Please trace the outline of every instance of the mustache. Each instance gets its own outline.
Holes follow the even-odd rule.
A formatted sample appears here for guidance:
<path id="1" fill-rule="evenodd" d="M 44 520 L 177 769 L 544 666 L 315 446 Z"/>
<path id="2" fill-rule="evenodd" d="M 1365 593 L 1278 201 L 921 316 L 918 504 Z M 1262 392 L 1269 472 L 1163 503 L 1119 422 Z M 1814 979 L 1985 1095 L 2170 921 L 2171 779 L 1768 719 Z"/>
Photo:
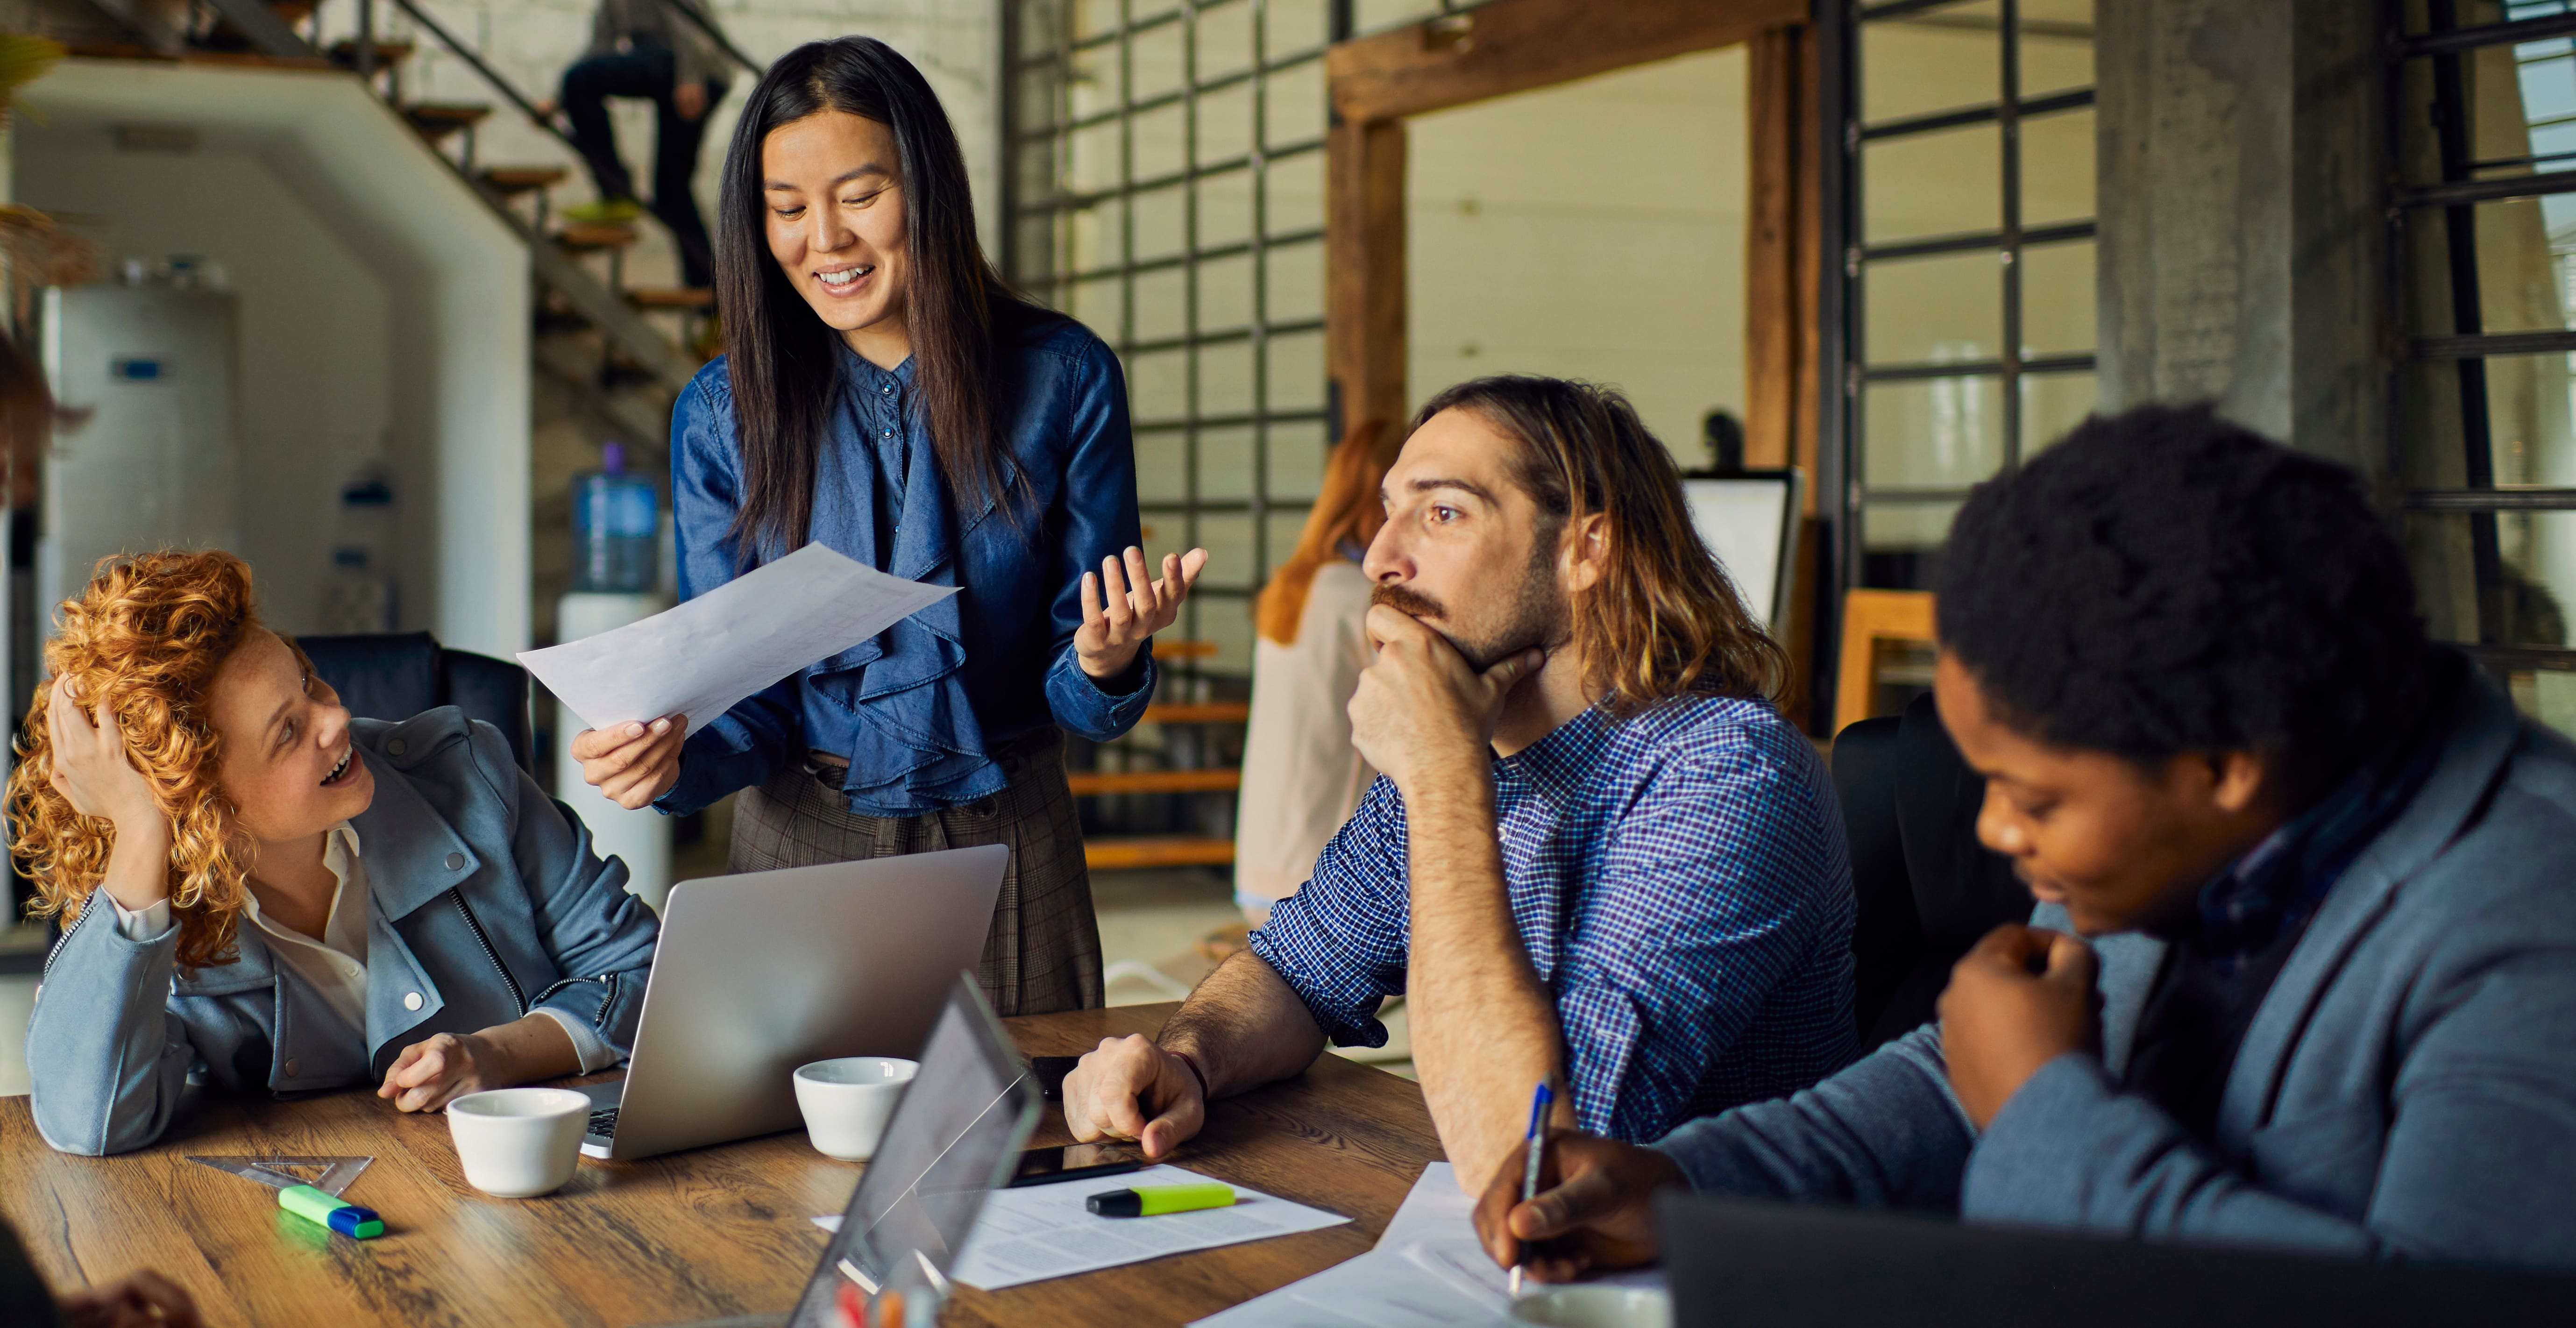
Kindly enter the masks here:
<path id="1" fill-rule="evenodd" d="M 1446 618 L 1445 609 L 1437 600 L 1401 584 L 1380 584 L 1371 590 L 1372 605 L 1384 605 L 1417 618 Z"/>

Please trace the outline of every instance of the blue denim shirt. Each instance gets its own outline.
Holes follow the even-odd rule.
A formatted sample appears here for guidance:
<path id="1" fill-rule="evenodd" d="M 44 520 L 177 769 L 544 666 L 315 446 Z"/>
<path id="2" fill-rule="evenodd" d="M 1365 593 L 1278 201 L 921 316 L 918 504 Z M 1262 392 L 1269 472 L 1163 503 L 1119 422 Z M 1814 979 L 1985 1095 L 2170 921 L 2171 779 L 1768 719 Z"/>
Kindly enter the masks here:
<path id="1" fill-rule="evenodd" d="M 843 794 L 853 813 L 911 816 L 993 795 L 1007 782 L 989 753 L 1004 742 L 1054 724 L 1101 742 L 1132 728 L 1155 688 L 1149 645 L 1126 675 L 1098 683 L 1080 669 L 1072 640 L 1081 623 L 1080 576 L 1141 539 L 1123 374 L 1112 351 L 1083 325 L 1049 315 L 1010 314 L 998 347 L 993 415 L 1004 437 L 1003 486 L 1017 511 L 1005 511 L 994 496 L 963 514 L 952 500 L 911 393 L 912 363 L 887 372 L 840 346 L 841 380 L 817 470 L 808 538 L 891 575 L 960 588 L 960 593 L 745 700 L 686 741 L 678 782 L 655 806 L 685 814 L 800 763 L 809 749 L 845 755 L 851 763 Z M 741 496 L 741 460 L 726 360 L 714 360 L 697 375 L 675 406 L 671 450 L 680 597 L 694 598 L 749 570 L 729 533 Z"/>

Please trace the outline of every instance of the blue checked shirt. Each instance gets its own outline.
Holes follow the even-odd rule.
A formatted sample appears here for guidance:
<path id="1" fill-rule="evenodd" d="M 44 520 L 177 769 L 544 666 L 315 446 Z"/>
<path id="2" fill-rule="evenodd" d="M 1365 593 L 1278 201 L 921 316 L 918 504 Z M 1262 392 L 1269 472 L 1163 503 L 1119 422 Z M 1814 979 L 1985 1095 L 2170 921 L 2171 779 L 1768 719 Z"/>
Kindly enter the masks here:
<path id="1" fill-rule="evenodd" d="M 1762 702 L 1690 695 L 1615 722 L 1596 706 L 1493 768 L 1502 859 L 1514 921 L 1539 980 L 1553 991 L 1580 1128 L 1621 1140 L 1648 1141 L 1690 1117 L 1799 1090 L 1844 1065 L 1853 1050 L 1852 888 L 1841 815 L 1825 768 L 1807 739 Z M 1337 1045 L 1384 1045 L 1387 1033 L 1374 1014 L 1384 998 L 1405 990 L 1409 924 L 1405 808 L 1393 782 L 1381 776 L 1318 858 L 1311 880 L 1250 937 L 1252 948 L 1290 983 Z"/>

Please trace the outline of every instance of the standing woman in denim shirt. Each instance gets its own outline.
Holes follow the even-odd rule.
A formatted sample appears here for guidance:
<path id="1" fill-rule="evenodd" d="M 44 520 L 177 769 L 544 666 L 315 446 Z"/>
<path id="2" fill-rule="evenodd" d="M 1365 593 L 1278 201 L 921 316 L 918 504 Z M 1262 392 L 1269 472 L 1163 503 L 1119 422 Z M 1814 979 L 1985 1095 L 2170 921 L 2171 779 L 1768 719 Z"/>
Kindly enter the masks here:
<path id="1" fill-rule="evenodd" d="M 750 698 L 684 740 L 684 716 L 643 717 L 575 737 L 586 780 L 623 805 L 686 814 L 738 789 L 730 863 L 739 872 L 1002 842 L 1013 850 L 977 976 L 1003 1015 L 1095 1007 L 1103 1001 L 1098 932 L 1062 755 L 1062 729 L 1106 741 L 1134 725 L 1156 687 L 1147 638 L 1173 621 L 1206 556 L 1166 557 L 1155 580 L 1142 557 L 1124 382 L 1113 352 L 1085 327 L 1014 298 L 979 250 L 961 151 L 937 98 L 910 62 L 875 39 L 845 38 L 803 46 L 778 60 L 751 93 L 724 166 L 715 264 L 727 355 L 699 372 L 674 409 L 672 458 L 681 596 L 694 597 L 812 540 L 898 577 L 959 587 L 960 593 Z"/>

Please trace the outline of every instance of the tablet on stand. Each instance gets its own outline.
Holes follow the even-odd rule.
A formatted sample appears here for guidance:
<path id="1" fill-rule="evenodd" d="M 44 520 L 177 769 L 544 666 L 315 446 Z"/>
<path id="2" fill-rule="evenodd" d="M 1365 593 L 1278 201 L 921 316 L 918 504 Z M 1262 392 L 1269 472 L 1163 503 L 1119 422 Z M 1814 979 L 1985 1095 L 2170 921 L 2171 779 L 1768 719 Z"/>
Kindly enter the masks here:
<path id="1" fill-rule="evenodd" d="M 908 1321 L 929 1323 L 950 1289 L 948 1277 L 990 1191 L 1007 1183 L 1042 1109 L 1039 1088 L 968 974 L 962 974 L 919 1057 L 920 1069 L 902 1099 L 790 1321 L 792 1328 L 842 1328 L 841 1288 L 852 1285 L 870 1303 L 889 1290 L 905 1294 Z M 931 1307 L 932 1316 L 910 1309 L 915 1302 Z"/>

